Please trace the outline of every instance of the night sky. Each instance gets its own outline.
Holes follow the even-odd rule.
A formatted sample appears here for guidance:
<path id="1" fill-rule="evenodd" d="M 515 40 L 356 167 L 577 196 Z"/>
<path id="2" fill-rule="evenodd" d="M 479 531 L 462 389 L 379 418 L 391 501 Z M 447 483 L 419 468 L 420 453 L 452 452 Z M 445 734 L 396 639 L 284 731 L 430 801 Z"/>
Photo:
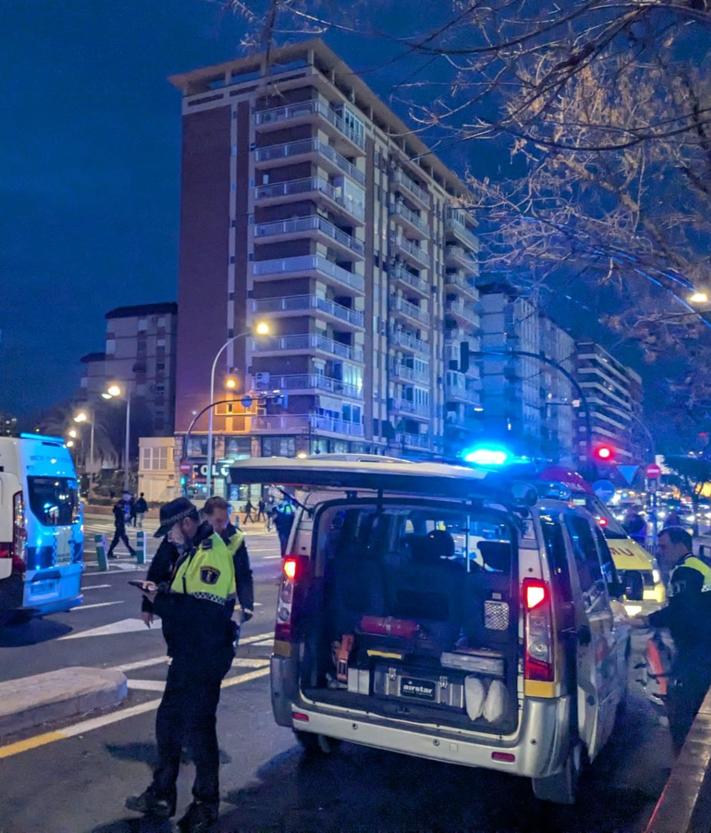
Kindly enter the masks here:
<path id="1" fill-rule="evenodd" d="M 179 194 L 180 94 L 167 82 L 167 75 L 239 56 L 243 24 L 219 3 L 187 0 L 0 0 L 3 29 L 4 118 L 0 138 L 3 173 L 0 189 L 0 410 L 26 417 L 73 394 L 80 376 L 80 356 L 103 348 L 104 314 L 114 306 L 176 299 Z M 396 83 L 417 77 L 418 62 L 394 59 L 404 50 L 386 38 L 365 39 L 337 33 L 325 39 L 384 99 Z M 480 174 L 494 172 L 502 153 L 479 144 L 442 154 L 447 163 Z M 431 4 L 423 4 L 408 15 L 407 25 L 425 31 L 434 22 Z M 402 16 L 379 15 L 377 23 L 383 29 L 405 34 Z M 419 77 L 433 77 L 430 66 Z M 445 2 L 437 10 L 445 13 L 449 7 Z"/>

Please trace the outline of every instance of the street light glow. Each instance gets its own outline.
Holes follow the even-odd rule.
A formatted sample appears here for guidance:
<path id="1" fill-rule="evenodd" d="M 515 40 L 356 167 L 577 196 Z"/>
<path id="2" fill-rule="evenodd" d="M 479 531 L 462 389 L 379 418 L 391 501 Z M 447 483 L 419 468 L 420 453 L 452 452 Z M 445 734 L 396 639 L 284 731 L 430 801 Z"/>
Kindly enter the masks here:
<path id="1" fill-rule="evenodd" d="M 113 395 L 107 392 L 102 392 L 102 394 L 101 395 L 103 399 L 108 400 L 112 399 L 113 397 Z"/>
<path id="2" fill-rule="evenodd" d="M 238 386 L 238 378 L 234 375 L 228 375 L 225 380 L 225 388 L 229 390 L 235 390 Z"/>
<path id="3" fill-rule="evenodd" d="M 72 428 L 67 432 L 69 437 L 73 439 L 76 439 L 78 435 L 77 430 Z"/>
<path id="4" fill-rule="evenodd" d="M 709 299 L 707 292 L 697 290 L 693 294 L 689 296 L 688 301 L 692 304 L 704 304 L 708 303 Z"/>
<path id="5" fill-rule="evenodd" d="M 79 423 L 83 423 L 88 421 L 88 416 L 86 412 L 80 411 L 73 417 L 73 421 Z"/>
<path id="6" fill-rule="evenodd" d="M 112 383 L 107 389 L 107 393 L 112 397 L 118 397 L 122 395 L 122 390 L 120 386 L 116 383 Z"/>
<path id="7" fill-rule="evenodd" d="M 270 334 L 271 328 L 269 322 L 263 320 L 256 323 L 255 328 L 255 334 L 261 336 L 266 336 Z"/>
<path id="8" fill-rule="evenodd" d="M 66 447 L 71 448 L 74 446 L 74 441 L 71 439 L 70 439 L 65 443 Z"/>

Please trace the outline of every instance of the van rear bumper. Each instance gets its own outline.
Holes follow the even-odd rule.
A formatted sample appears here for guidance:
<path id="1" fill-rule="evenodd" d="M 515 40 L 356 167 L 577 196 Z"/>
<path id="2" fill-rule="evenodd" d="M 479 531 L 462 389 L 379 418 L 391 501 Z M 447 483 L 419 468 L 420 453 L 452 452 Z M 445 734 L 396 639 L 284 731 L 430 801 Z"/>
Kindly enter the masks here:
<path id="1" fill-rule="evenodd" d="M 497 770 L 523 776 L 540 778 L 560 772 L 563 767 L 569 746 L 570 697 L 543 699 L 525 697 L 520 728 L 514 739 L 496 737 L 475 739 L 452 728 L 433 729 L 429 726 L 415 727 L 377 715 L 305 701 L 298 693 L 294 697 L 294 676 L 292 660 L 272 657 L 271 668 L 272 700 L 276 722 L 280 725 L 289 726 L 299 731 L 315 733 L 371 747 L 449 763 Z M 492 757 L 501 753 L 512 755 L 514 760 L 502 761 Z M 293 721 L 292 712 L 298 712 L 301 719 Z"/>
<path id="2" fill-rule="evenodd" d="M 79 563 L 73 563 L 43 570 L 30 571 L 26 572 L 23 607 L 34 611 L 39 615 L 43 615 L 58 612 L 66 611 L 81 604 L 83 600 L 83 596 L 81 592 L 81 578 L 83 570 L 83 565 Z"/>

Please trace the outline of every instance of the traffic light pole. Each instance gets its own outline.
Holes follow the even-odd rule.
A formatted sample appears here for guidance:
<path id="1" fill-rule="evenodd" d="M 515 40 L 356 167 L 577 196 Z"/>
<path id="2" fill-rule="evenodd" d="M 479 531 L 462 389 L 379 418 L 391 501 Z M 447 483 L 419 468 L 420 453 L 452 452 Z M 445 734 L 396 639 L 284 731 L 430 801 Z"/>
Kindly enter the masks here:
<path id="1" fill-rule="evenodd" d="M 470 352 L 470 356 L 505 358 L 511 356 L 530 358 L 535 359 L 558 370 L 571 383 L 584 407 L 585 415 L 586 450 L 586 456 L 589 461 L 592 456 L 592 427 L 590 406 L 584 391 L 572 374 L 556 361 L 542 354 L 519 350 L 480 350 Z"/>

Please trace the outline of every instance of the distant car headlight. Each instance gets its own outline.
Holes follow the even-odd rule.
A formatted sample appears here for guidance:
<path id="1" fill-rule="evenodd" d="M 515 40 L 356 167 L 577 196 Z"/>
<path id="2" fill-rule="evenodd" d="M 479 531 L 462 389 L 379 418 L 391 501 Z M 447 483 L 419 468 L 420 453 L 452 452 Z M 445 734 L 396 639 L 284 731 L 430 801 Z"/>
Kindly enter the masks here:
<path id="1" fill-rule="evenodd" d="M 661 581 L 661 575 L 659 570 L 657 569 L 653 569 L 652 571 L 652 575 L 653 581 L 655 585 L 660 583 Z"/>

